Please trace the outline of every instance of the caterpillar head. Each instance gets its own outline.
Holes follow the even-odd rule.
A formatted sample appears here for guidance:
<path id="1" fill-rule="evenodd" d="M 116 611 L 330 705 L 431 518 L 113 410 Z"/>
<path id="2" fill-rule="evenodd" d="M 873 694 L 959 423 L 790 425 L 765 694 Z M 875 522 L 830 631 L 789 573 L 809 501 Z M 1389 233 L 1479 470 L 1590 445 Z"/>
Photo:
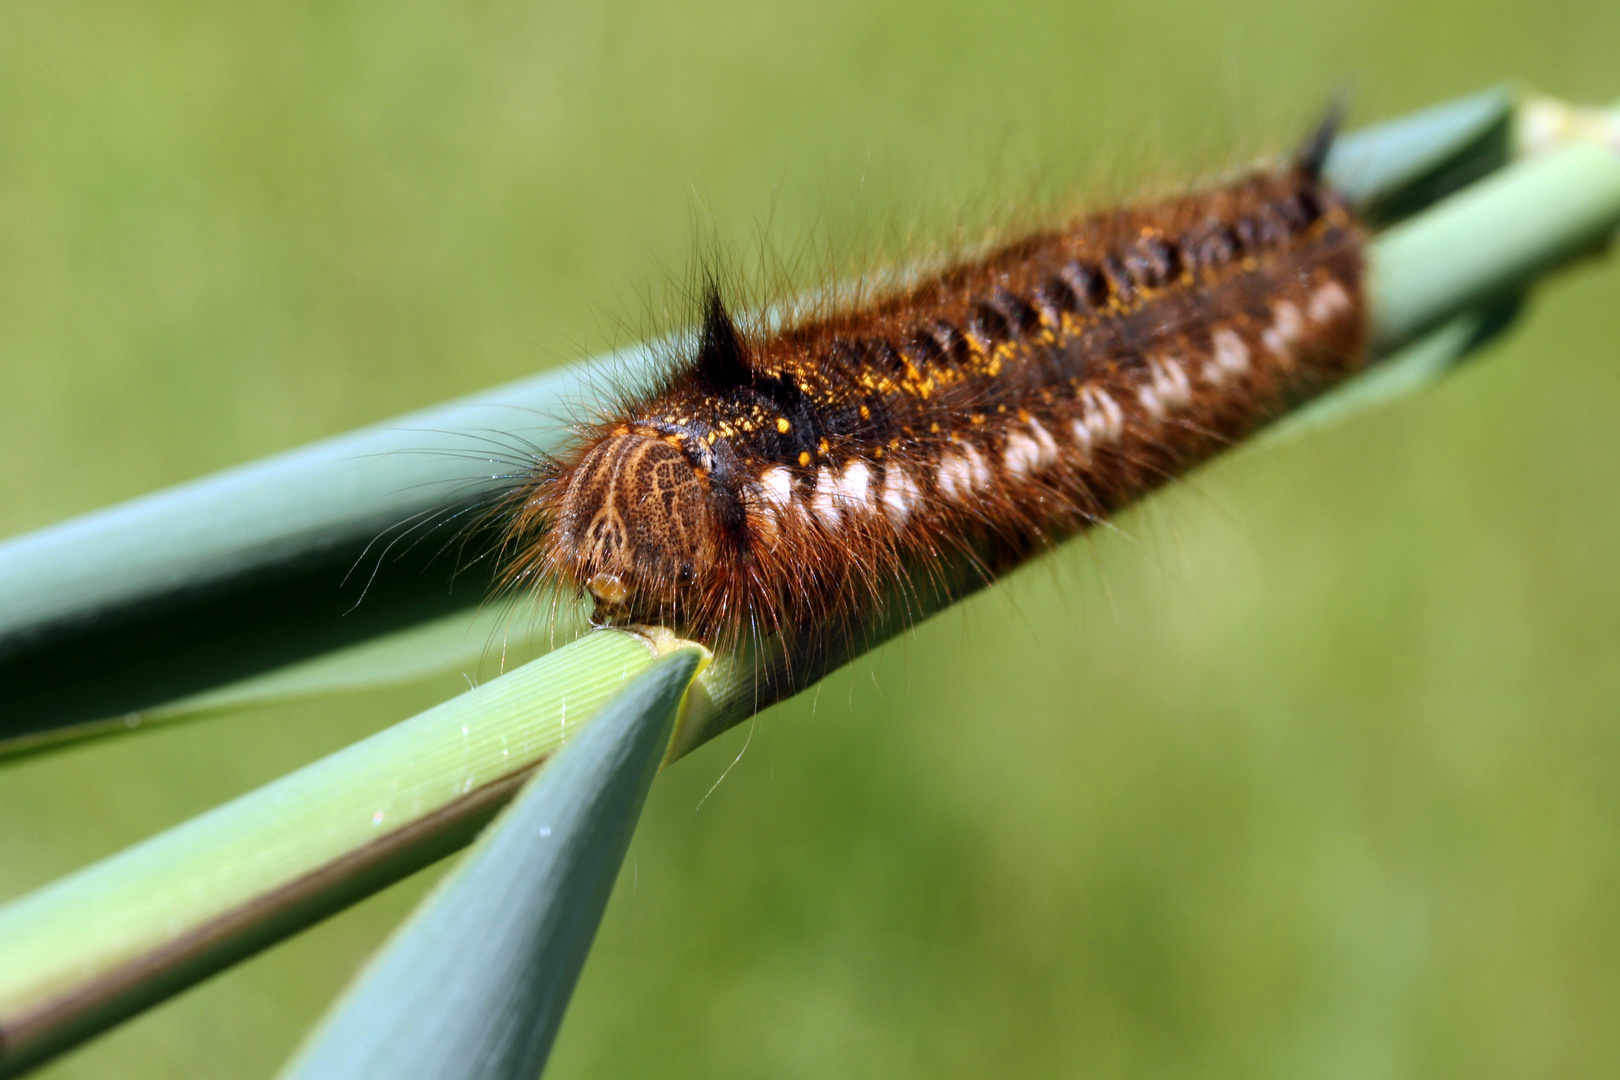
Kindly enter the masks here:
<path id="1" fill-rule="evenodd" d="M 682 594 L 717 560 L 724 534 L 707 472 L 690 460 L 675 437 L 634 429 L 612 432 L 587 451 L 575 468 L 559 481 L 552 537 L 553 565 L 595 597 L 598 622 L 665 622 L 680 615 Z"/>

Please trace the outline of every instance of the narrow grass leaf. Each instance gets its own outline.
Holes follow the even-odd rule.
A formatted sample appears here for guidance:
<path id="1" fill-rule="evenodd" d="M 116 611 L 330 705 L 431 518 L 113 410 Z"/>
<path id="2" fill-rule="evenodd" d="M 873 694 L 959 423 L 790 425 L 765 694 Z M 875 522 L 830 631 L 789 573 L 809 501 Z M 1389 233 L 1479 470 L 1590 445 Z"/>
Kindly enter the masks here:
<path id="1" fill-rule="evenodd" d="M 1325 164 L 1325 175 L 1356 204 L 1364 219 L 1383 226 L 1409 216 L 1505 164 L 1512 153 L 1516 95 L 1511 88 L 1497 87 L 1349 134 L 1336 141 Z"/>
<path id="2" fill-rule="evenodd" d="M 562 745 L 657 654 L 647 638 L 604 630 L 0 908 L 0 1076 L 13 1075 L 463 846 L 518 789 L 531 771 Z"/>
<path id="3" fill-rule="evenodd" d="M 1555 267 L 1607 245 L 1620 222 L 1620 153 L 1594 142 L 1578 141 L 1510 166 L 1377 237 L 1373 243 L 1370 291 L 1375 353 L 1387 355 L 1463 311 L 1505 299 Z"/>
<path id="4" fill-rule="evenodd" d="M 546 765 L 478 841 L 467 858 L 392 937 L 282 1075 L 285 1080 L 332 1080 L 389 1077 L 401 1080 L 530 1080 L 540 1074 L 604 909 L 654 775 L 666 749 L 677 708 L 702 656 L 689 648 L 662 660 L 610 703 L 587 729 Z"/>
<path id="5" fill-rule="evenodd" d="M 169 724 L 341 694 L 407 685 L 458 673 L 473 684 L 523 664 L 548 651 L 554 641 L 573 639 L 584 625 L 555 625 L 509 611 L 508 605 L 494 604 L 475 610 L 462 611 L 205 692 L 124 716 L 53 729 L 0 742 L 0 763 L 106 735 L 151 730 Z M 534 611 L 551 611 L 551 605 L 539 601 L 523 605 Z"/>

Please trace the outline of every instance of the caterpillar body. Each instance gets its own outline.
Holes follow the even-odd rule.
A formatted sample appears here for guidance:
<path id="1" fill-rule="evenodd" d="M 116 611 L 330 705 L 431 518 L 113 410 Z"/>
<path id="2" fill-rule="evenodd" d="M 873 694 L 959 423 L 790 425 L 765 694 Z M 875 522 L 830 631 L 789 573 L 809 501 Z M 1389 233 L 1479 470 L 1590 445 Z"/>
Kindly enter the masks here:
<path id="1" fill-rule="evenodd" d="M 1330 118 L 1288 165 L 1192 195 L 1093 215 L 1023 237 L 890 292 L 767 330 L 741 329 L 712 287 L 691 353 L 650 390 L 623 402 L 616 415 L 582 428 L 572 452 L 540 464 L 512 493 L 502 513 L 508 584 L 550 583 L 594 596 L 597 623 L 663 625 L 720 647 L 742 636 L 778 635 L 784 640 L 863 625 L 928 582 L 985 581 L 1084 528 L 1254 431 L 1292 405 L 1355 372 L 1365 349 L 1364 234 L 1346 201 L 1323 182 L 1321 167 L 1335 127 Z"/>

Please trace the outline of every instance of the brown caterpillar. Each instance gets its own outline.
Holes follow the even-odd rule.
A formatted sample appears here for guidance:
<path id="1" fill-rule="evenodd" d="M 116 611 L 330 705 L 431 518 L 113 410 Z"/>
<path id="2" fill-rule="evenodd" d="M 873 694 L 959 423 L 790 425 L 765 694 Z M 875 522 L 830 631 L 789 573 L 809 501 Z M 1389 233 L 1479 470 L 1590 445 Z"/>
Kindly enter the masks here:
<path id="1" fill-rule="evenodd" d="M 712 645 L 772 633 L 790 642 L 807 628 L 858 627 L 924 580 L 945 581 L 965 566 L 980 583 L 1080 530 L 1251 433 L 1286 409 L 1355 372 L 1364 353 L 1363 232 L 1344 200 L 1322 183 L 1321 166 L 1336 126 L 1330 117 L 1286 169 L 1257 172 L 1203 193 L 1087 217 L 1022 238 L 865 303 L 762 333 L 742 332 L 711 287 L 693 354 L 645 395 L 625 402 L 618 417 L 582 430 L 574 453 L 539 466 L 503 506 L 507 584 L 553 583 L 592 594 L 598 623 L 666 625 Z"/>

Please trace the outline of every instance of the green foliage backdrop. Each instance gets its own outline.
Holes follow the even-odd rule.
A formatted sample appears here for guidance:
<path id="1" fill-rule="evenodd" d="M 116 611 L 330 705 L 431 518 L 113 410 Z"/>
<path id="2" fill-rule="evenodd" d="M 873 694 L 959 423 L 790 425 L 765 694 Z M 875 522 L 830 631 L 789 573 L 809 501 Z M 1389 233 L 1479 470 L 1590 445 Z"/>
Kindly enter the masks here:
<path id="1" fill-rule="evenodd" d="M 1550 289 L 1507 342 L 1434 392 L 1290 445 L 1233 455 L 1083 543 L 699 752 L 659 780 L 548 1075 L 1539 1076 L 1612 1073 L 1620 1063 L 1620 511 L 1620 268 L 1606 264 Z M 762 221 L 789 253 L 808 236 L 846 251 L 1004 215 L 1075 182 L 1099 194 L 1203 171 L 1291 141 L 1330 95 L 1351 85 L 1358 118 L 1390 116 L 1514 76 L 1576 101 L 1620 97 L 1620 9 L 1611 3 L 1134 4 L 781 6 L 468 3 L 100 4 L 69 2 L 0 7 L 0 536 L 579 357 L 640 334 L 711 237 L 747 255 Z M 17 895 L 421 708 L 456 687 L 446 683 L 243 715 L 41 758 L 0 772 L 0 899 Z M 422 892 L 430 871 L 56 1062 L 48 1077 L 269 1076 L 364 956 Z"/>

